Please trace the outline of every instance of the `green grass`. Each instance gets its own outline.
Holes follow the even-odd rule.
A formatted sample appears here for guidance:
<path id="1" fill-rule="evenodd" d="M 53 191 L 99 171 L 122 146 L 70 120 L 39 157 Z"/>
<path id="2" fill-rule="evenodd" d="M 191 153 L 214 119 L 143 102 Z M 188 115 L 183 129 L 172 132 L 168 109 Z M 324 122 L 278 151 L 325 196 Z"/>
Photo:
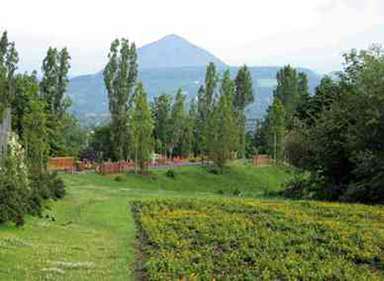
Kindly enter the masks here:
<path id="1" fill-rule="evenodd" d="M 50 210 L 46 210 L 43 218 L 28 217 L 25 227 L 17 228 L 11 225 L 0 225 L 0 280 L 134 280 L 141 276 L 143 270 L 136 272 L 137 265 L 143 265 L 147 276 L 154 280 L 170 280 L 184 276 L 192 280 L 207 280 L 214 276 L 219 280 L 253 280 L 296 279 L 300 277 L 319 281 L 325 277 L 329 280 L 353 280 L 356 275 L 361 280 L 383 279 L 384 225 L 384 211 L 382 207 L 369 207 L 360 205 L 286 201 L 280 198 L 271 198 L 271 193 L 278 191 L 291 172 L 286 170 L 272 167 L 255 168 L 250 166 L 234 165 L 223 175 L 214 175 L 199 167 L 175 168 L 175 178 L 166 177 L 166 170 L 155 170 L 147 177 L 124 174 L 103 176 L 92 173 L 74 174 L 62 174 L 68 193 L 64 200 L 49 203 Z"/>
<path id="2" fill-rule="evenodd" d="M 235 189 L 241 190 L 242 196 L 262 197 L 265 190 L 277 190 L 288 173 L 282 170 L 270 167 L 260 168 L 234 166 L 224 175 L 214 175 L 199 167 L 188 167 L 175 169 L 176 175 L 174 179 L 166 177 L 166 170 L 156 170 L 151 177 L 142 177 L 134 175 L 120 175 L 122 182 L 114 181 L 115 175 L 105 177 L 93 173 L 69 175 L 64 173 L 63 178 L 66 182 L 68 194 L 64 200 L 49 203 L 50 210 L 44 213 L 55 218 L 28 218 L 25 226 L 18 229 L 11 225 L 0 226 L 0 280 L 124 280 L 135 280 L 136 247 L 136 227 L 131 213 L 130 200 L 144 200 L 158 198 L 201 198 L 232 197 Z"/>

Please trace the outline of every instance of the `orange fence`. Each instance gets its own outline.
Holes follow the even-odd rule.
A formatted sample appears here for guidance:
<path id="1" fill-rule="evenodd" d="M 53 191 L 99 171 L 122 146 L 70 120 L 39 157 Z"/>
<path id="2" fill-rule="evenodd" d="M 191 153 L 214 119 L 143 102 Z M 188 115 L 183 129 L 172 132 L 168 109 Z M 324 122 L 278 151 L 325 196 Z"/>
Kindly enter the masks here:
<path id="1" fill-rule="evenodd" d="M 72 171 L 76 169 L 76 165 L 75 158 L 73 157 L 53 157 L 48 159 L 48 170 L 55 171 Z"/>
<path id="2" fill-rule="evenodd" d="M 135 169 L 135 163 L 132 161 L 106 162 L 99 164 L 87 161 L 75 161 L 75 157 L 53 157 L 48 159 L 48 170 L 53 171 L 64 171 L 71 172 L 75 171 L 94 170 L 99 173 L 105 174 L 126 172 L 131 171 Z M 147 163 L 147 168 L 158 168 L 165 167 L 182 166 L 188 164 L 188 160 L 184 158 L 178 157 L 171 158 L 166 158 L 160 155 L 156 160 Z"/>
<path id="3" fill-rule="evenodd" d="M 135 163 L 132 161 L 121 161 L 119 162 L 105 162 L 101 164 L 96 167 L 96 172 L 104 174 L 117 173 L 131 171 L 135 169 Z M 187 159 L 179 157 L 175 157 L 171 159 L 167 159 L 163 157 L 159 157 L 157 160 L 149 162 L 145 165 L 149 168 L 155 168 L 183 166 L 187 163 Z"/>
<path id="4" fill-rule="evenodd" d="M 103 174 L 113 173 L 117 173 L 121 172 L 134 170 L 135 167 L 133 162 L 131 161 L 122 161 L 118 162 L 105 162 L 97 166 L 96 171 Z"/>
<path id="5" fill-rule="evenodd" d="M 268 155 L 255 155 L 253 159 L 253 164 L 256 166 L 260 166 L 269 165 L 273 164 L 273 159 Z"/>

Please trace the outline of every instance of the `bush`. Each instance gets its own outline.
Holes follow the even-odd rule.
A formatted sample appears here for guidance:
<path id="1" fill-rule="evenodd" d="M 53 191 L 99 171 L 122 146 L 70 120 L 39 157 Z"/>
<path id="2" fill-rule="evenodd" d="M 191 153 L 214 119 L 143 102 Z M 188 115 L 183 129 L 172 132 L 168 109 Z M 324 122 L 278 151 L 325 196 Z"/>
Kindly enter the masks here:
<path id="1" fill-rule="evenodd" d="M 233 193 L 234 196 L 241 196 L 241 190 L 239 188 L 235 188 L 232 193 Z"/>
<path id="2" fill-rule="evenodd" d="M 384 160 L 376 156 L 369 152 L 363 152 L 358 154 L 355 158 L 355 163 L 356 167 L 353 171 L 354 178 L 341 198 L 344 201 L 352 202 L 369 203 L 375 203 L 384 204 Z"/>
<path id="3" fill-rule="evenodd" d="M 0 169 L 0 222 L 12 221 L 18 224 L 20 216 L 22 216 L 28 211 L 27 204 L 29 195 L 31 191 L 30 186 L 28 169 L 25 164 L 25 154 L 23 149 L 19 143 L 16 135 L 11 135 L 8 145 L 8 153 L 4 160 Z"/>
<path id="4" fill-rule="evenodd" d="M 222 174 L 222 170 L 221 170 L 216 166 L 209 166 L 208 168 L 208 172 L 216 175 Z"/>
<path id="5" fill-rule="evenodd" d="M 64 198 L 65 194 L 66 194 L 65 185 L 62 179 L 58 177 L 57 173 L 54 173 L 49 175 L 49 181 L 48 181 L 50 192 L 51 190 L 51 198 L 55 200 Z"/>
<path id="6" fill-rule="evenodd" d="M 116 182 L 120 182 L 124 181 L 123 177 L 121 176 L 118 176 L 114 177 L 114 179 Z"/>
<path id="7" fill-rule="evenodd" d="M 166 173 L 166 177 L 173 178 L 173 179 L 176 178 L 176 172 L 172 169 L 168 169 Z"/>

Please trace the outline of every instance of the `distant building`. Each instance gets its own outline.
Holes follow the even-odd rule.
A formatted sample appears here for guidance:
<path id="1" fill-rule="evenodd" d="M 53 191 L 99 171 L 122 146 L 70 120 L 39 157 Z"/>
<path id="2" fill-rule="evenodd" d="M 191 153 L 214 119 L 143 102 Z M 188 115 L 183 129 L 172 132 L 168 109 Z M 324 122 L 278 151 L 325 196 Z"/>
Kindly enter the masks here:
<path id="1" fill-rule="evenodd" d="M 11 111 L 9 108 L 5 110 L 3 118 L 1 122 L 0 123 L 0 159 L 1 159 L 6 155 L 7 149 L 7 144 L 9 135 L 11 131 Z"/>

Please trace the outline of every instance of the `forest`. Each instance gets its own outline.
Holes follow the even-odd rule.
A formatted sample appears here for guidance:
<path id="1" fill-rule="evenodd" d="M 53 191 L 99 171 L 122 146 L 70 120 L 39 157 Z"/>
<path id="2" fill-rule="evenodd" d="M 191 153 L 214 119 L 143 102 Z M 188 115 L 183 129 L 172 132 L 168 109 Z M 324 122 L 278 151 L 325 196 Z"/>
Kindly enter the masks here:
<path id="1" fill-rule="evenodd" d="M 41 64 L 41 72 L 19 73 L 17 45 L 3 32 L 0 41 L 0 121 L 11 128 L 1 137 L 0 194 L 0 261 L 8 266 L 6 270 L 0 269 L 0 277 L 11 276 L 17 280 L 97 280 L 92 278 L 127 276 L 140 280 L 382 280 L 384 256 L 383 202 L 384 198 L 384 49 L 374 44 L 366 50 L 353 50 L 344 55 L 343 70 L 332 75 L 325 75 L 312 93 L 309 88 L 307 75 L 290 65 L 283 66 L 277 73 L 273 99 L 264 117 L 258 120 L 254 129 L 248 129 L 246 110 L 256 99 L 249 67 L 243 65 L 234 76 L 227 70 L 221 73 L 213 62 L 206 66 L 205 79 L 192 99 L 181 88 L 175 93 L 161 93 L 150 100 L 138 74 L 138 57 L 135 43 L 124 38 L 114 40 L 111 44 L 102 74 L 108 96 L 109 119 L 100 125 L 84 126 L 70 110 L 72 100 L 67 95 L 71 57 L 67 48 L 49 47 Z M 95 164 L 129 162 L 135 164 L 132 171 L 104 175 L 91 171 L 69 173 L 52 171 L 48 167 L 49 158 L 69 156 Z M 157 157 L 168 159 L 183 159 L 192 166 L 153 169 L 150 165 Z M 258 155 L 269 155 L 270 165 L 255 168 L 252 160 Z M 15 264 L 24 260 L 19 248 L 26 250 L 25 269 L 16 269 Z M 92 254 L 84 260 L 84 240 Z M 33 249 L 41 248 L 41 258 L 37 260 Z M 57 252 L 49 251 L 57 241 Z M 118 266 L 124 260 L 130 267 Z M 59 258 L 67 249 L 69 254 Z M 72 264 L 71 259 L 83 261 Z"/>

